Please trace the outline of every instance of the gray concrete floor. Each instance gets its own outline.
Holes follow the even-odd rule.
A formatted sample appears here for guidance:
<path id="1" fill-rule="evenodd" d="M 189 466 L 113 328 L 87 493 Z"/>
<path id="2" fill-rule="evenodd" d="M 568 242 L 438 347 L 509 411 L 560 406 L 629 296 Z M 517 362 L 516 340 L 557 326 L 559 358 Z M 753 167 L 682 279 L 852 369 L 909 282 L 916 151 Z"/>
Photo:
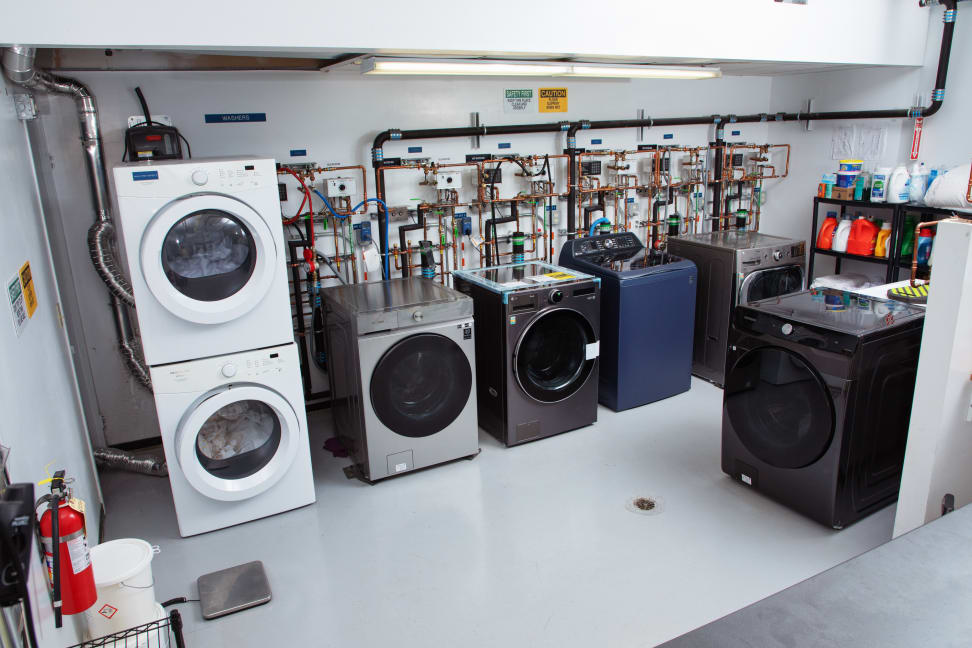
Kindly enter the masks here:
<path id="1" fill-rule="evenodd" d="M 757 601 L 889 540 L 895 511 L 891 506 L 839 533 L 820 526 L 730 480 L 720 470 L 721 390 L 695 379 L 690 392 L 619 415 L 602 407 L 596 425 L 509 450 L 481 432 L 481 456 L 368 486 L 343 476 L 348 460 L 335 458 L 321 448 L 332 429 L 326 411 L 311 418 L 311 437 L 318 501 L 314 506 L 187 539 L 179 537 L 167 480 L 115 472 L 102 475 L 107 502 L 106 539 L 136 536 L 162 547 L 153 564 L 158 600 L 195 593 L 195 579 L 201 574 L 252 560 L 264 561 L 273 592 L 272 603 L 217 620 L 203 621 L 197 603 L 182 604 L 188 648 L 312 646 L 464 646 L 654 646 Z M 638 495 L 659 498 L 661 511 L 648 516 L 628 509 L 630 500 Z"/>

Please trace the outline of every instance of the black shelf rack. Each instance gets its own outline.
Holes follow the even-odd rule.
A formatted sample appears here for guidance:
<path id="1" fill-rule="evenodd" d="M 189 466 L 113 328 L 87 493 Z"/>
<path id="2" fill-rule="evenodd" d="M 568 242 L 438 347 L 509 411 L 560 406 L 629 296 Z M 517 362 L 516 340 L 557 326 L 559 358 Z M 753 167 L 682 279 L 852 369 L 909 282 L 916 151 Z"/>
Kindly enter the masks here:
<path id="1" fill-rule="evenodd" d="M 911 267 L 911 255 L 903 259 L 900 253 L 900 243 L 903 239 L 905 222 L 908 215 L 916 216 L 915 221 L 929 221 L 947 217 L 953 214 L 952 210 L 935 208 L 912 204 L 896 204 L 815 197 L 813 203 L 812 225 L 809 244 L 810 250 L 808 265 L 808 283 L 813 281 L 814 276 L 815 256 L 819 254 L 835 258 L 835 272 L 840 275 L 842 262 L 845 259 L 886 266 L 886 283 L 899 281 L 900 269 Z M 843 217 L 848 211 L 855 208 L 875 210 L 887 212 L 892 225 L 888 243 L 890 251 L 889 257 L 865 256 L 816 247 L 820 209 L 821 205 L 835 206 L 839 208 L 839 217 Z"/>

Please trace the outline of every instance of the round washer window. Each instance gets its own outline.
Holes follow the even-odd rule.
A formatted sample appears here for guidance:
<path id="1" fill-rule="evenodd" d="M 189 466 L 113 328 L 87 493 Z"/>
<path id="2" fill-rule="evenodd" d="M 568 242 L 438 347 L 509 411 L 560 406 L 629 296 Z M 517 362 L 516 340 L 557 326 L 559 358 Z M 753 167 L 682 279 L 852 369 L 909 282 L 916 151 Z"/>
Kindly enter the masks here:
<path id="1" fill-rule="evenodd" d="M 373 408 L 380 421 L 393 432 L 408 437 L 418 438 L 436 434 L 452 423 L 464 409 L 471 393 L 472 385 L 472 372 L 465 354 L 456 342 L 440 334 L 424 333 L 411 336 L 396 343 L 382 357 L 374 368 L 370 384 L 370 394 Z"/>
<path id="2" fill-rule="evenodd" d="M 556 402 L 565 399 L 577 391 L 585 383 L 595 364 L 595 360 L 587 358 L 587 344 L 594 342 L 594 333 L 589 323 L 576 312 L 564 309 L 549 312 L 533 322 L 523 335 L 516 352 L 515 369 L 519 385 L 533 398 L 545 402 Z"/>
<path id="3" fill-rule="evenodd" d="M 246 285 L 253 273 L 256 263 L 256 246 L 250 231 L 242 221 L 228 212 L 208 209 L 190 213 L 175 223 L 167 233 L 163 242 L 161 254 L 162 266 L 167 278 L 178 291 L 194 300 L 210 302 L 226 299 L 237 292 Z"/>
<path id="4" fill-rule="evenodd" d="M 200 428 L 196 437 L 196 456 L 202 467 L 211 474 L 222 479 L 232 480 L 247 477 L 257 472 L 272 460 L 281 442 L 281 423 L 275 411 L 265 403 L 257 400 L 241 400 L 224 406 L 209 416 Z"/>
<path id="5" fill-rule="evenodd" d="M 725 387 L 725 407 L 732 429 L 746 448 L 761 461 L 778 468 L 802 468 L 815 462 L 826 452 L 832 440 L 834 427 L 833 403 L 826 386 L 816 372 L 798 354 L 776 347 L 762 347 L 749 352 L 738 361 L 728 374 Z"/>

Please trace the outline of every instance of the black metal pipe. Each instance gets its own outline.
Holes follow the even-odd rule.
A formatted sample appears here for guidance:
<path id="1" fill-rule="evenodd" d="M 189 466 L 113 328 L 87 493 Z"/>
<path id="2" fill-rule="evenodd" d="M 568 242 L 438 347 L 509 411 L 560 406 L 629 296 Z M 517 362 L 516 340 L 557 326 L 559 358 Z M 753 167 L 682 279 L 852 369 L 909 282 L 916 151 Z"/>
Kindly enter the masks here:
<path id="1" fill-rule="evenodd" d="M 491 217 L 485 220 L 485 232 L 484 238 L 486 242 L 484 247 L 486 254 L 486 260 L 487 266 L 499 265 L 499 258 L 498 241 L 496 233 L 496 225 L 513 222 L 517 222 L 517 216 L 515 214 L 503 217 Z M 515 205 L 515 203 L 510 204 Z"/>
<path id="2" fill-rule="evenodd" d="M 410 277 L 410 268 L 411 254 L 408 248 L 406 237 L 407 231 L 424 230 L 425 224 L 425 211 L 420 205 L 417 209 L 417 222 L 414 224 L 407 224 L 399 227 L 400 249 L 400 257 L 402 260 L 401 277 Z"/>

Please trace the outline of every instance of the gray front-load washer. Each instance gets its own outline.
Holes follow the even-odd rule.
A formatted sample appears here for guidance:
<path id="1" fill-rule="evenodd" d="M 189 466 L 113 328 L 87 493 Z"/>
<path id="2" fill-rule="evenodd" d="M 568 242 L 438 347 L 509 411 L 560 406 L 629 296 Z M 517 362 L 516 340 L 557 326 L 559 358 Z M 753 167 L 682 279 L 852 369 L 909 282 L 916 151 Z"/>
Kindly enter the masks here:
<path id="1" fill-rule="evenodd" d="M 321 291 L 325 310 L 326 350 L 336 437 L 343 440 L 362 476 L 369 482 L 479 453 L 478 438 L 473 301 L 461 293 L 427 279 L 409 278 L 333 287 Z"/>

